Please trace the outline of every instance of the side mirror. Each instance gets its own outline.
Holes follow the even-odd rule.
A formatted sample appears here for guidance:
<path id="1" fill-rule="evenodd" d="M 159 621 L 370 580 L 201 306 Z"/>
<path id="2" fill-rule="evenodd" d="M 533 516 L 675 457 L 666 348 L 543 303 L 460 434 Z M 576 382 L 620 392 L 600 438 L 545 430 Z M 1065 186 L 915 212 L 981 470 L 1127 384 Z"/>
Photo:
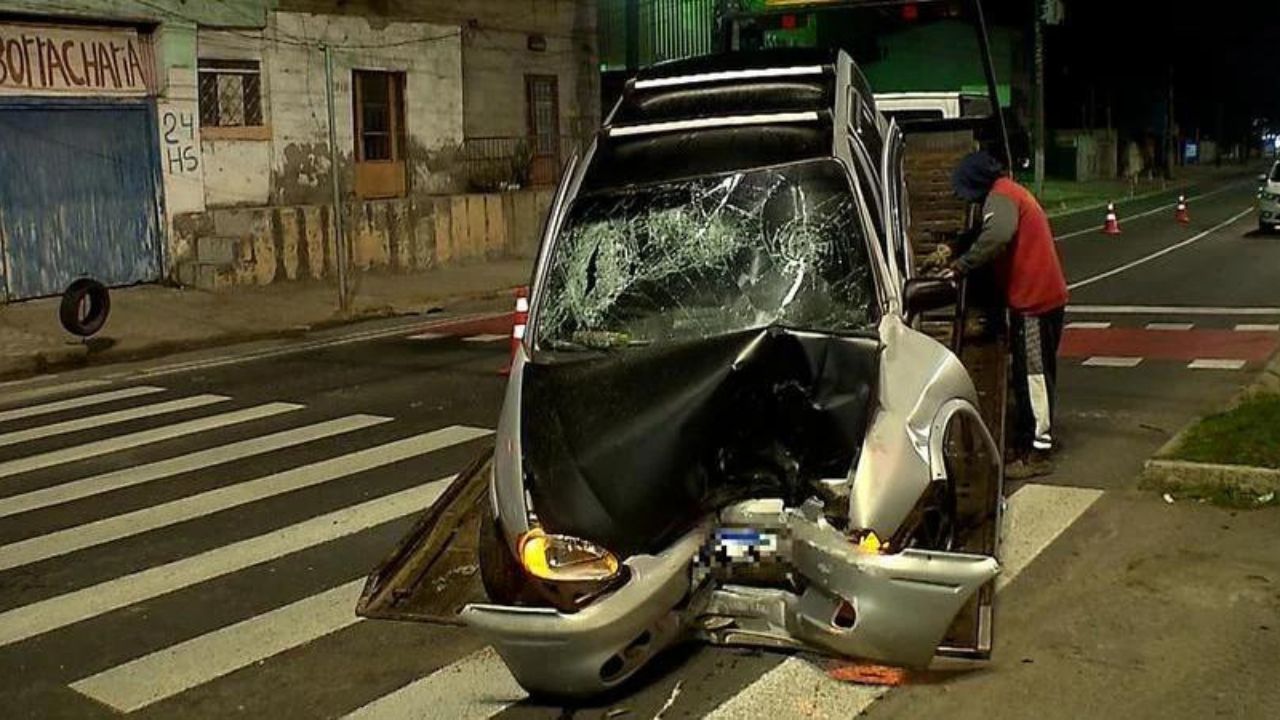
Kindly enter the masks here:
<path id="1" fill-rule="evenodd" d="M 957 285 L 951 280 L 939 278 L 914 278 L 906 282 L 904 289 L 904 307 L 908 320 L 912 319 L 926 312 L 940 309 L 956 303 L 958 299 Z"/>

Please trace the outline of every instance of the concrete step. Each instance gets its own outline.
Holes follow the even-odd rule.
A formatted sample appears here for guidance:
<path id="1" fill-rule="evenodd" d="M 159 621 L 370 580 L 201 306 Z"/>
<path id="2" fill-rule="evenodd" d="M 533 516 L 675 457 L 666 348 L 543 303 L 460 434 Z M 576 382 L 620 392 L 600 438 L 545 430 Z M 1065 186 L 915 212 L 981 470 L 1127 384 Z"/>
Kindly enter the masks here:
<path id="1" fill-rule="evenodd" d="M 195 261 L 202 263 L 209 263 L 227 265 L 235 263 L 240 242 L 239 237 L 223 236 L 198 237 L 195 242 Z"/>
<path id="2" fill-rule="evenodd" d="M 224 263 L 202 262 L 198 260 L 178 261 L 177 267 L 178 283 L 184 286 L 210 291 L 218 290 L 228 284 L 223 278 L 229 276 L 233 268 L 230 263 Z"/>

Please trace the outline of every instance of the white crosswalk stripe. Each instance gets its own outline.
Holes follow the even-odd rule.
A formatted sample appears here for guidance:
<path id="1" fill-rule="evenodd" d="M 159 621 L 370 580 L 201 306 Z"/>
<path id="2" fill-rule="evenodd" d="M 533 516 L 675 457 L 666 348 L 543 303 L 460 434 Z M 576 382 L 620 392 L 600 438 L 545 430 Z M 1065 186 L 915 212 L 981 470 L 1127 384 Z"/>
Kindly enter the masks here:
<path id="1" fill-rule="evenodd" d="M 229 401 L 229 397 L 218 395 L 205 394 L 98 415 L 75 419 L 49 425 L 0 434 L 0 447 L 86 430 L 198 408 Z"/>
<path id="2" fill-rule="evenodd" d="M 41 470 L 59 465 L 109 454 L 242 423 L 300 410 L 304 407 L 296 404 L 276 402 L 129 434 L 91 442 L 82 445 L 64 448 L 0 463 L 0 478 Z"/>
<path id="3" fill-rule="evenodd" d="M 449 718 L 453 720 L 485 720 L 527 696 L 494 650 L 486 648 L 366 705 L 346 716 L 346 720 L 413 720 L 433 718 Z"/>
<path id="4" fill-rule="evenodd" d="M 353 612 L 363 586 L 360 579 L 151 654 L 73 683 L 72 688 L 119 711 L 127 713 L 140 709 L 351 625 L 362 620 Z"/>
<path id="5" fill-rule="evenodd" d="M 289 526 L 184 558 L 0 613 L 0 646 L 6 646 L 90 619 L 103 614 L 351 535 L 366 529 L 419 512 L 434 502 L 446 488 L 450 478 L 421 485 L 323 515 Z"/>
<path id="6" fill-rule="evenodd" d="M 122 389 L 14 409 L 0 412 L 0 423 L 82 408 L 124 400 L 162 392 L 164 388 L 153 386 L 137 386 Z"/>
<path id="7" fill-rule="evenodd" d="M 109 382 L 102 380 L 86 380 L 50 385 L 41 385 L 21 390 L 12 389 L 7 387 L 0 395 L 0 404 L 11 406 L 61 395 L 67 395 L 84 390 L 109 386 Z M 18 381 L 20 385 L 27 381 Z"/>
<path id="8" fill-rule="evenodd" d="M 763 717 L 850 718 L 861 714 L 887 692 L 886 688 L 835 682 L 806 660 L 792 657 L 780 664 L 707 715 L 709 720 L 732 720 Z M 1009 498 L 1006 534 L 1002 547 L 1002 571 L 997 580 L 997 589 L 1007 586 L 1047 547 L 1100 498 L 1103 492 L 1096 490 L 1031 484 L 1023 486 Z M 806 688 L 807 692 L 796 692 L 796 688 Z"/>
<path id="9" fill-rule="evenodd" d="M 390 422 L 390 418 L 366 415 L 353 415 L 221 446 L 143 465 L 131 467 L 0 499 L 0 518 L 62 504 L 186 473 L 209 468 Z"/>
<path id="10" fill-rule="evenodd" d="M 0 570 L 11 569 L 202 517 L 381 467 L 487 436 L 490 431 L 455 426 L 292 469 L 250 481 L 244 482 L 6 545 L 0 547 Z"/>
<path id="11" fill-rule="evenodd" d="M 291 556 L 418 513 L 438 500 L 453 478 L 446 477 L 180 558 L 0 612 L 0 649 L 176 592 L 200 592 L 194 587 L 268 563 L 293 562 Z M 70 688 L 123 714 L 138 711 L 270 661 L 291 662 L 277 656 L 361 623 L 353 611 L 364 581 L 358 578 L 194 637 L 174 638 L 173 644 L 107 668 L 92 667 Z M 377 444 L 246 480 L 0 546 L 0 571 L 23 567 L 151 532 L 160 532 L 185 522 L 345 479 L 493 435 L 489 429 L 454 426 Z M 140 463 L 1 498 L 0 518 L 55 509 L 68 503 L 234 463 L 393 422 L 385 417 L 352 414 Z M 527 697 L 495 651 L 486 647 L 380 697 L 357 698 L 364 705 L 346 717 L 357 720 L 444 717 L 477 720 L 494 716 Z M 798 658 L 787 659 L 715 709 L 710 718 L 785 717 L 848 717 L 870 708 L 886 691 L 831 681 L 821 668 Z M 997 589 L 1002 589 L 1091 507 L 1102 491 L 1031 484 L 1023 486 L 1009 501 L 1008 525 Z M 301 404 L 273 403 L 63 448 L 0 463 L 0 479 L 300 410 Z M 143 385 L 3 411 L 0 421 L 26 419 L 144 397 L 163 391 Z M 95 416 L 123 424 L 122 414 L 156 407 L 145 404 L 134 410 Z M 97 428 L 86 419 L 67 421 L 82 429 Z M 45 427 L 67 428 L 66 422 Z"/>

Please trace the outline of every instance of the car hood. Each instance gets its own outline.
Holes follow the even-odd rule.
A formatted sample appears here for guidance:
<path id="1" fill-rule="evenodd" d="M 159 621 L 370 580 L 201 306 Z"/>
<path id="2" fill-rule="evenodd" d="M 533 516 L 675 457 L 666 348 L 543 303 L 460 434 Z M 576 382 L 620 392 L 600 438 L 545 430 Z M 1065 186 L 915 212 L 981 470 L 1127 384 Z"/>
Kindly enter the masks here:
<path id="1" fill-rule="evenodd" d="M 522 380 L 521 435 L 526 488 L 539 521 L 548 531 L 590 539 L 624 556 L 659 551 L 707 515 L 729 503 L 752 497 L 778 497 L 795 504 L 814 494 L 811 483 L 820 478 L 847 478 L 866 432 L 876 393 L 880 345 L 876 338 L 835 336 L 770 327 L 666 346 L 539 360 L 525 366 Z"/>

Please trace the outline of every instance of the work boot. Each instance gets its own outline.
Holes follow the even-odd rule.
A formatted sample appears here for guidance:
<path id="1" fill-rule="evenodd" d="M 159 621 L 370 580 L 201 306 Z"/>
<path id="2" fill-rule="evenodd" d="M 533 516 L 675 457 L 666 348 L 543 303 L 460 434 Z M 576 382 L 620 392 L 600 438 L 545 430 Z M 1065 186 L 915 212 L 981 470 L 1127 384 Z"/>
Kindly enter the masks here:
<path id="1" fill-rule="evenodd" d="M 1054 465 L 1047 452 L 1033 451 L 1005 465 L 1005 478 L 1013 480 L 1024 480 L 1051 475 L 1054 470 Z"/>

